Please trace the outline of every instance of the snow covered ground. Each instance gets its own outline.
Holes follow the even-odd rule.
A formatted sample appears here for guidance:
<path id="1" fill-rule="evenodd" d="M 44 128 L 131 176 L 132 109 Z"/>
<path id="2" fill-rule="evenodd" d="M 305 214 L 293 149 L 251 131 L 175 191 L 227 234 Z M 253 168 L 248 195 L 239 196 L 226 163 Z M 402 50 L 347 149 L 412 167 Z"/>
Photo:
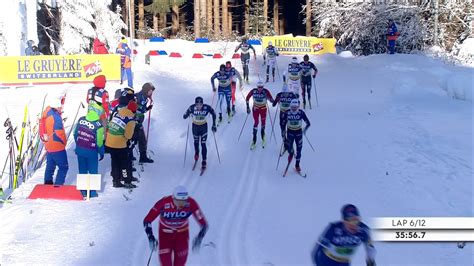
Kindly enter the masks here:
<path id="1" fill-rule="evenodd" d="M 280 144 L 279 127 L 275 127 L 277 142 L 270 138 L 271 124 L 267 118 L 267 147 L 262 149 L 259 142 L 255 151 L 249 151 L 253 120 L 249 117 L 241 139 L 236 141 L 246 116 L 242 95 L 237 95 L 237 114 L 231 123 L 219 126 L 216 137 L 222 163 L 218 162 L 213 137 L 208 140 L 208 171 L 200 178 L 198 171 L 192 171 L 192 145 L 190 137 L 185 168 L 183 164 L 188 122 L 181 116 L 198 95 L 203 96 L 205 102 L 210 103 L 213 97 L 209 78 L 225 60 L 208 58 L 191 60 L 194 44 L 183 41 L 168 41 L 165 45 L 168 52 L 181 51 L 184 58 L 153 57 L 150 66 L 144 64 L 141 56 L 134 65 L 136 88 L 151 80 L 156 86 L 149 147 L 154 153 L 155 164 L 146 166 L 137 188 L 129 195 L 126 190 L 111 188 L 110 162 L 107 157 L 99 166 L 105 180 L 105 187 L 99 197 L 87 202 L 69 202 L 26 199 L 34 185 L 42 182 L 43 167 L 13 194 L 14 200 L 0 209 L 0 265 L 145 265 L 149 255 L 148 243 L 142 226 L 142 220 L 155 201 L 171 192 L 176 185 L 185 184 L 199 204 L 211 225 L 203 243 L 215 242 L 215 248 L 203 247 L 200 253 L 189 255 L 188 265 L 311 265 L 310 252 L 318 236 L 329 222 L 339 219 L 339 208 L 347 202 L 358 206 L 364 219 L 370 224 L 370 217 L 387 216 L 474 216 L 474 192 L 472 165 L 472 111 L 473 69 L 451 66 L 420 55 L 377 55 L 365 57 L 325 55 L 312 58 L 319 70 L 316 83 L 320 106 L 306 111 L 312 123 L 307 135 L 317 152 L 312 151 L 305 139 L 301 165 L 308 175 L 305 180 L 291 170 L 286 178 L 281 177 L 285 156 L 280 162 L 279 170 L 275 171 Z M 474 250 L 471 243 L 459 250 L 454 243 L 409 244 L 376 243 L 378 265 L 474 265 Z M 28 103 L 33 115 L 39 112 L 44 94 L 53 95 L 68 90 L 65 116 L 72 117 L 80 101 L 85 100 L 87 85 L 65 85 L 61 86 L 43 86 L 0 90 L 0 104 L 7 107 L 14 124 L 20 124 L 24 105 Z M 261 56 L 256 63 L 251 63 L 251 84 L 244 87 L 245 94 L 263 73 Z M 67 183 L 74 184 L 77 165 L 72 142 L 68 150 L 70 167 Z M 226 51 L 225 59 L 231 57 L 234 44 L 218 43 L 203 49 Z M 360 248 L 352 265 L 364 265 L 365 252 Z M 267 84 L 274 96 L 281 90 L 281 81 Z M 278 70 L 283 71 L 290 58 L 280 56 Z M 7 153 L 7 142 L 2 140 L 0 162 Z M 191 221 L 191 238 L 197 233 L 197 224 Z M 119 84 L 108 84 L 107 88 L 113 93 Z M 0 122 L 7 118 L 2 110 Z M 157 265 L 156 252 L 151 263 Z M 232 60 L 240 71 L 240 62 Z M 123 193 L 130 197 L 130 201 L 124 200 Z M 148 50 L 141 44 L 139 52 Z M 0 138 L 4 139 L 4 130 L 0 130 Z M 271 107 L 272 120 L 275 109 Z"/>

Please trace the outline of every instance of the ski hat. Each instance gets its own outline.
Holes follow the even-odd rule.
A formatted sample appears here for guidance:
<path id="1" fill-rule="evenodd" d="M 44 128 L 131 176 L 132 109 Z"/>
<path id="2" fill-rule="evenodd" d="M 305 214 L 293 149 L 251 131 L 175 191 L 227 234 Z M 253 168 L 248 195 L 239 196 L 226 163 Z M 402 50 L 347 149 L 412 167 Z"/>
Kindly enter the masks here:
<path id="1" fill-rule="evenodd" d="M 359 212 L 356 206 L 352 204 L 347 204 L 343 206 L 341 210 L 341 213 L 343 220 L 347 220 L 353 217 L 360 217 Z"/>
<path id="2" fill-rule="evenodd" d="M 285 82 L 282 87 L 282 92 L 288 92 L 289 90 L 288 91 L 288 86 Z"/>
<path id="3" fill-rule="evenodd" d="M 106 84 L 106 77 L 103 75 L 98 75 L 100 76 L 96 76 L 93 81 L 94 86 L 98 88 L 105 88 Z"/>
<path id="4" fill-rule="evenodd" d="M 232 67 L 231 61 L 227 61 L 225 65 L 227 66 L 225 67 L 230 67 L 228 68 Z"/>
<path id="5" fill-rule="evenodd" d="M 135 100 L 130 100 L 127 105 L 127 109 L 128 109 L 134 113 L 136 113 L 137 112 L 138 106 Z"/>
<path id="6" fill-rule="evenodd" d="M 124 37 L 122 37 L 120 42 L 126 44 L 127 44 L 127 39 Z"/>
<path id="7" fill-rule="evenodd" d="M 142 89 L 142 91 L 145 95 L 149 92 L 148 91 L 152 90 L 150 91 L 154 91 L 155 89 L 154 85 L 150 82 L 146 82 L 148 83 L 143 84 Z"/>
<path id="8" fill-rule="evenodd" d="M 203 104 L 203 98 L 200 96 L 199 96 L 195 98 L 195 102 L 196 104 L 199 103 Z"/>
<path id="9" fill-rule="evenodd" d="M 219 70 L 221 71 L 225 71 L 226 67 L 224 64 L 221 64 Z"/>
<path id="10" fill-rule="evenodd" d="M 181 186 L 178 186 L 174 189 L 172 197 L 177 200 L 187 200 L 188 198 L 188 192 L 186 188 L 184 186 L 180 185 Z"/>
<path id="11" fill-rule="evenodd" d="M 304 62 L 305 61 L 308 61 L 309 59 L 309 57 L 306 53 L 303 57 Z"/>
<path id="12" fill-rule="evenodd" d="M 272 41 L 269 41 L 268 44 L 268 46 L 272 46 Z"/>
<path id="13" fill-rule="evenodd" d="M 258 81 L 256 85 L 257 85 L 258 88 L 263 88 L 264 86 L 264 82 L 262 81 Z"/>
<path id="14" fill-rule="evenodd" d="M 298 61 L 297 57 L 292 57 L 292 63 L 298 63 Z"/>
<path id="15" fill-rule="evenodd" d="M 291 100 L 290 104 L 290 108 L 298 108 L 300 103 L 299 104 L 299 100 L 298 99 L 294 99 L 292 100 Z"/>

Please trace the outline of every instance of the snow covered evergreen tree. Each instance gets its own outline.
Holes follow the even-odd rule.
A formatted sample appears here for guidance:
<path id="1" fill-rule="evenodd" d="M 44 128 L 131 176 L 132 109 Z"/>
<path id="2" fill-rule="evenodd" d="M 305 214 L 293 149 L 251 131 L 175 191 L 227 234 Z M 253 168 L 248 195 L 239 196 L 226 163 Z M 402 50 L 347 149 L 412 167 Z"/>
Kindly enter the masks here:
<path id="1" fill-rule="evenodd" d="M 101 40 L 106 42 L 110 47 L 114 47 L 120 38 L 122 29 L 127 27 L 120 17 L 120 7 L 115 14 L 109 8 L 112 0 L 65 0 L 60 3 L 61 19 L 61 28 L 60 45 L 61 43 L 60 53 L 72 54 L 79 53 L 90 52 L 93 39 L 97 36 Z"/>
<path id="2" fill-rule="evenodd" d="M 252 1 L 251 5 L 249 9 L 249 28 L 248 32 L 250 36 L 258 38 L 262 36 L 271 35 L 275 34 L 273 27 L 273 23 L 267 17 L 265 20 L 264 13 L 264 2 L 260 0 L 258 1 Z"/>

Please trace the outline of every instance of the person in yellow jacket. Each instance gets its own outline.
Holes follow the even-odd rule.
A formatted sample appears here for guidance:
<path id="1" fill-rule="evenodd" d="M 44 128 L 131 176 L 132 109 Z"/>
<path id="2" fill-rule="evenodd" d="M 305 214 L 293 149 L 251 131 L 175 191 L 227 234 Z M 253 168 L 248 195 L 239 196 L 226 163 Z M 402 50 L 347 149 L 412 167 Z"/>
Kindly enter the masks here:
<path id="1" fill-rule="evenodd" d="M 114 113 L 107 126 L 108 130 L 105 144 L 109 149 L 111 156 L 113 187 L 135 188 L 137 186 L 132 183 L 132 173 L 128 163 L 131 158 L 129 158 L 128 146 L 128 142 L 133 136 L 136 123 L 135 115 L 137 108 L 137 103 L 125 96 L 121 96 L 119 102 L 118 111 Z"/>

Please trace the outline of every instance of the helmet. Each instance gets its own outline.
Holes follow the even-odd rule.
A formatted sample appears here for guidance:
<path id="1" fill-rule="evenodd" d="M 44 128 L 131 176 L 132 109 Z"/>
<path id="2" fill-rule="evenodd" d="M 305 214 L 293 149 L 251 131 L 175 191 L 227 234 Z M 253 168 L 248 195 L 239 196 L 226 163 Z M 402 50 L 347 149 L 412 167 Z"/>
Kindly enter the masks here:
<path id="1" fill-rule="evenodd" d="M 288 91 L 288 86 L 285 82 L 282 87 L 282 92 L 288 92 L 289 90 Z"/>
<path id="2" fill-rule="evenodd" d="M 262 81 L 258 81 L 257 84 L 258 89 L 259 88 L 263 88 L 264 86 L 264 82 Z"/>
<path id="3" fill-rule="evenodd" d="M 94 78 L 93 83 L 96 88 L 105 88 L 106 82 L 106 77 L 103 75 L 99 75 Z"/>
<path id="4" fill-rule="evenodd" d="M 198 104 L 196 103 L 201 103 L 202 105 L 203 101 L 203 98 L 200 96 L 199 96 L 195 98 L 195 103 Z"/>
<path id="5" fill-rule="evenodd" d="M 309 60 L 309 56 L 307 54 L 305 55 L 304 55 L 303 59 L 304 61 L 308 61 Z"/>
<path id="6" fill-rule="evenodd" d="M 187 200 L 188 198 L 188 192 L 186 188 L 184 186 L 180 185 L 181 186 L 178 186 L 174 189 L 172 197 L 177 200 Z"/>
<path id="7" fill-rule="evenodd" d="M 298 99 L 293 99 L 290 103 L 290 108 L 295 109 L 299 107 L 299 103 L 300 104 Z"/>
<path id="8" fill-rule="evenodd" d="M 221 64 L 219 70 L 221 71 L 225 71 L 226 67 L 224 64 Z"/>
<path id="9" fill-rule="evenodd" d="M 352 204 L 347 204 L 343 206 L 341 210 L 342 219 L 345 220 L 347 220 L 352 217 L 360 217 L 359 212 L 356 206 Z"/>
<path id="10" fill-rule="evenodd" d="M 298 64 L 298 60 L 297 57 L 292 57 L 292 61 L 291 62 L 296 64 L 297 62 Z"/>
<path id="11" fill-rule="evenodd" d="M 269 40 L 268 45 L 268 46 L 272 46 L 273 45 L 271 40 L 270 42 Z"/>
<path id="12" fill-rule="evenodd" d="M 231 61 L 227 61 L 225 65 L 227 66 L 225 67 L 230 67 L 228 68 L 232 67 Z"/>

